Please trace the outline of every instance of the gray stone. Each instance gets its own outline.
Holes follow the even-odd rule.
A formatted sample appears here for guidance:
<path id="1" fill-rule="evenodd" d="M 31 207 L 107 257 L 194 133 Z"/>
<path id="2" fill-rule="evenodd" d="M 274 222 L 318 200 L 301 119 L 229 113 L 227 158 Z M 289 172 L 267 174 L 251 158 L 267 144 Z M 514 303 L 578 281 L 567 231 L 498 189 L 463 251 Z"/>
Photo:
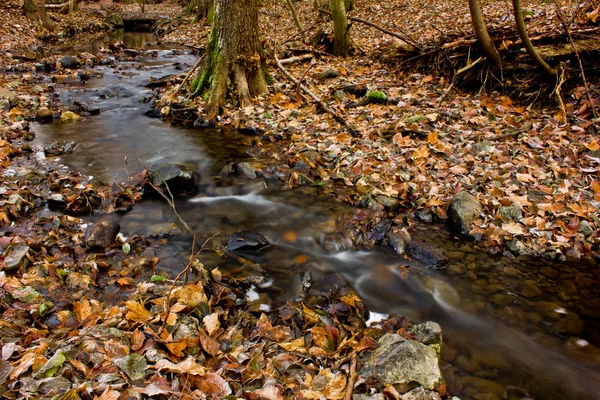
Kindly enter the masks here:
<path id="1" fill-rule="evenodd" d="M 89 226 L 84 234 L 84 238 L 86 245 L 86 249 L 105 248 L 110 246 L 115 241 L 120 229 L 120 224 L 110 221 L 99 221 Z"/>
<path id="2" fill-rule="evenodd" d="M 7 89 L 3 88 L 0 87 L 0 98 L 5 99 L 9 102 L 9 106 L 11 107 L 15 107 L 19 103 L 19 99 L 18 95 L 11 91 Z"/>
<path id="3" fill-rule="evenodd" d="M 376 201 L 383 206 L 385 210 L 394 211 L 395 211 L 400 207 L 400 203 L 398 199 L 391 197 L 383 195 L 377 195 L 375 198 Z"/>
<path id="4" fill-rule="evenodd" d="M 242 251 L 256 251 L 261 249 L 269 245 L 269 243 L 265 237 L 259 233 L 248 231 L 242 230 L 234 233 L 229 236 L 227 244 L 227 250 L 231 252 Z"/>
<path id="5" fill-rule="evenodd" d="M 583 234 L 585 236 L 589 236 L 593 234 L 594 232 L 593 228 L 591 226 L 588 221 L 584 220 L 583 219 L 580 223 L 579 232 Z"/>
<path id="6" fill-rule="evenodd" d="M 152 185 L 162 190 L 166 190 L 167 186 L 172 194 L 180 193 L 193 193 L 196 187 L 196 183 L 198 179 L 198 174 L 189 168 L 181 165 L 164 163 L 166 164 L 159 164 L 149 171 L 149 181 L 152 182 Z"/>
<path id="7" fill-rule="evenodd" d="M 475 197 L 466 192 L 462 191 L 453 196 L 450 207 L 450 220 L 453 226 L 463 235 L 468 235 L 472 227 L 472 222 L 477 218 L 478 218 L 483 211 L 483 207 Z"/>
<path id="8" fill-rule="evenodd" d="M 527 253 L 527 249 L 525 245 L 520 241 L 515 239 L 507 241 L 505 243 L 506 248 L 514 254 L 519 255 Z"/>
<path id="9" fill-rule="evenodd" d="M 59 61 L 62 67 L 68 69 L 73 69 L 78 68 L 79 64 L 79 62 L 76 57 L 70 56 L 64 56 Z"/>
<path id="10" fill-rule="evenodd" d="M 520 208 L 519 207 L 511 206 L 504 206 L 499 209 L 499 214 L 503 221 L 508 222 L 512 221 L 516 221 L 522 218 L 523 218 L 523 216 Z"/>
<path id="11" fill-rule="evenodd" d="M 397 254 L 402 255 L 405 253 L 408 244 L 411 240 L 411 236 L 406 230 L 405 228 L 398 228 L 396 227 L 391 229 L 387 233 L 388 241 L 388 245 L 392 247 L 396 252 Z"/>
<path id="12" fill-rule="evenodd" d="M 242 162 L 237 164 L 236 169 L 237 174 L 249 179 L 256 179 L 257 177 L 255 170 L 250 163 L 246 162 Z"/>
<path id="13" fill-rule="evenodd" d="M 336 90 L 333 95 L 334 98 L 340 102 L 343 102 L 346 98 L 347 97 L 345 92 L 342 90 Z"/>
<path id="14" fill-rule="evenodd" d="M 238 188 L 237 189 L 238 194 L 259 193 L 264 191 L 268 189 L 266 182 L 262 180 L 255 180 L 257 181 L 253 181 L 246 183 L 245 183 Z"/>
<path id="15" fill-rule="evenodd" d="M 416 325 L 409 328 L 409 332 L 415 336 L 415 339 L 424 344 L 429 345 L 441 345 L 442 341 L 442 330 L 440 325 L 435 322 L 431 321 L 427 321 L 427 322 Z"/>
<path id="16" fill-rule="evenodd" d="M 393 385 L 401 394 L 420 386 L 428 390 L 434 390 L 444 382 L 439 365 L 438 355 L 433 348 L 413 340 L 408 340 L 399 335 L 387 333 L 379 341 L 379 345 L 365 362 L 359 373 L 364 378 L 375 375 L 384 384 Z"/>
<path id="17" fill-rule="evenodd" d="M 436 246 L 421 239 L 417 239 L 413 238 L 408 244 L 407 248 L 407 252 L 409 256 L 422 262 L 430 267 L 438 269 L 444 268 L 449 262 L 448 257 Z"/>
<path id="18" fill-rule="evenodd" d="M 414 389 L 407 393 L 401 395 L 401 400 L 441 400 L 440 394 L 434 391 L 428 391 L 420 387 Z"/>
<path id="19" fill-rule="evenodd" d="M 16 270 L 21 266 L 22 261 L 25 257 L 30 248 L 25 245 L 17 245 L 13 250 L 5 259 L 6 266 L 2 269 L 8 272 Z"/>
<path id="20" fill-rule="evenodd" d="M 370 395 L 364 394 L 353 394 L 352 396 L 352 400 L 385 400 L 385 396 L 382 394 L 377 393 L 377 394 Z"/>

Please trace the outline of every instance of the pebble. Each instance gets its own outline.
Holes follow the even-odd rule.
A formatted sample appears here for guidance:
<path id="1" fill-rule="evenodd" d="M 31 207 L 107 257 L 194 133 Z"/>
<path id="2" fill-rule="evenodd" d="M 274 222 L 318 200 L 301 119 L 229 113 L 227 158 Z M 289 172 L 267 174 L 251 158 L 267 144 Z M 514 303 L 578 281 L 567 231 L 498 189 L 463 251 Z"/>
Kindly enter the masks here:
<path id="1" fill-rule="evenodd" d="M 518 271 L 516 268 L 512 267 L 504 267 L 503 270 L 503 272 L 506 276 L 511 277 L 517 277 L 518 275 Z"/>

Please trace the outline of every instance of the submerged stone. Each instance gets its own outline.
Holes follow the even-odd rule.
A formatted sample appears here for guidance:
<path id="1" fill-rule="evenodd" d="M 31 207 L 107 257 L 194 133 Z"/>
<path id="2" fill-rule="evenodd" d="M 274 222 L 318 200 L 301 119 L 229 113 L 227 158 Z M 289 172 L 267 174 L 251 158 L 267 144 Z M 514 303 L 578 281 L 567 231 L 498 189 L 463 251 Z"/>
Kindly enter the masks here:
<path id="1" fill-rule="evenodd" d="M 235 232 L 229 236 L 227 244 L 227 250 L 231 252 L 242 251 L 256 251 L 261 249 L 269 245 L 269 243 L 265 237 L 260 233 L 243 230 Z"/>
<path id="2" fill-rule="evenodd" d="M 155 166 L 149 171 L 149 180 L 152 184 L 151 187 L 153 186 L 162 190 L 166 190 L 167 186 L 170 192 L 174 194 L 187 192 L 188 193 L 193 193 L 196 187 L 197 177 L 198 176 L 196 172 L 187 167 L 175 164 L 162 163 Z"/>
<path id="3" fill-rule="evenodd" d="M 438 269 L 446 267 L 449 262 L 448 257 L 437 247 L 421 239 L 413 239 L 408 243 L 407 252 L 409 256 L 422 262 L 428 266 Z"/>

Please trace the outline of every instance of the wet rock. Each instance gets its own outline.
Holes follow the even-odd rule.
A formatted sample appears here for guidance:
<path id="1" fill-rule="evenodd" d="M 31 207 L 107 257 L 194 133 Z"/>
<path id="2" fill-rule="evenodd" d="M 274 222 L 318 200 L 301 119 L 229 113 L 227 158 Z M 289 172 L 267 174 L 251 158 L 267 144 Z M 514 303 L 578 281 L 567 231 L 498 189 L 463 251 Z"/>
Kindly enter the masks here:
<path id="1" fill-rule="evenodd" d="M 554 269 L 550 267 L 543 267 L 540 269 L 540 273 L 545 276 L 549 278 L 553 279 L 557 277 L 559 273 Z"/>
<path id="2" fill-rule="evenodd" d="M 93 224 L 88 227 L 84 235 L 84 239 L 86 244 L 86 249 L 91 250 L 89 249 L 104 248 L 109 247 L 115 241 L 120 229 L 120 224 L 110 221 L 100 221 Z"/>
<path id="3" fill-rule="evenodd" d="M 227 250 L 231 252 L 242 251 L 257 251 L 269 245 L 269 243 L 265 237 L 259 233 L 243 230 L 234 233 L 229 236 L 227 244 Z"/>
<path id="4" fill-rule="evenodd" d="M 194 171 L 187 167 L 175 164 L 163 163 L 165 164 L 158 164 L 148 171 L 148 181 L 152 183 L 152 185 L 164 191 L 168 188 L 170 192 L 174 194 L 183 193 L 194 193 L 198 179 L 198 174 Z M 155 189 L 150 186 L 153 191 Z"/>
<path id="5" fill-rule="evenodd" d="M 438 269 L 443 268 L 448 265 L 449 260 L 447 256 L 437 247 L 421 239 L 413 239 L 408 243 L 407 250 L 407 254 L 411 257 L 420 261 L 429 266 Z"/>
<path id="6" fill-rule="evenodd" d="M 242 134 L 249 136 L 257 136 L 260 134 L 255 127 L 244 127 L 243 128 L 239 128 L 238 131 Z"/>
<path id="7" fill-rule="evenodd" d="M 257 177 L 256 173 L 254 169 L 250 163 L 246 162 L 242 162 L 237 164 L 235 168 L 235 172 L 239 175 L 244 177 L 248 179 L 256 179 Z"/>
<path id="8" fill-rule="evenodd" d="M 460 264 L 456 264 L 452 263 L 454 264 L 450 264 L 447 268 L 449 274 L 454 275 L 461 275 L 465 273 L 466 271 L 466 269 L 464 265 Z"/>
<path id="9" fill-rule="evenodd" d="M 391 226 L 391 221 L 387 220 L 382 220 L 384 221 L 380 221 L 369 233 L 368 236 L 368 240 L 372 240 L 377 242 L 382 241 L 385 237 Z"/>
<path id="10" fill-rule="evenodd" d="M 521 289 L 521 294 L 525 297 L 529 298 L 533 298 L 538 297 L 542 295 L 542 291 L 538 288 L 534 281 L 525 281 L 522 286 Z"/>
<path id="11" fill-rule="evenodd" d="M 237 192 L 240 194 L 259 193 L 265 191 L 268 187 L 265 181 L 261 180 L 256 180 L 251 182 L 245 183 L 237 188 Z"/>
<path id="12" fill-rule="evenodd" d="M 519 274 L 517 269 L 513 267 L 504 267 L 503 269 L 503 273 L 508 277 L 518 277 Z"/>
<path id="13" fill-rule="evenodd" d="M 396 211 L 400 206 L 400 202 L 396 199 L 388 196 L 382 195 L 378 195 L 374 197 L 376 198 L 375 199 L 379 204 L 383 206 L 385 210 L 394 211 Z"/>
<path id="14" fill-rule="evenodd" d="M 527 252 L 527 248 L 521 241 L 514 239 L 505 242 L 505 245 L 508 250 L 514 254 L 518 256 L 519 255 L 526 254 Z"/>
<path id="15" fill-rule="evenodd" d="M 3 270 L 8 272 L 18 270 L 22 262 L 30 248 L 25 245 L 17 245 L 13 250 L 4 260 L 5 265 Z"/>
<path id="16" fill-rule="evenodd" d="M 162 118 L 162 116 L 159 109 L 157 108 L 151 108 L 145 112 L 144 115 L 150 118 Z"/>
<path id="17" fill-rule="evenodd" d="M 7 89 L 3 88 L 0 87 L 0 99 L 6 99 L 8 102 L 10 107 L 14 107 L 18 105 L 19 101 L 19 97 L 13 92 Z"/>
<path id="18" fill-rule="evenodd" d="M 358 375 L 367 379 L 372 376 L 377 376 L 382 383 L 392 385 L 401 393 L 405 393 L 414 388 L 420 386 L 428 390 L 433 390 L 443 384 L 443 378 L 439 365 L 437 352 L 430 347 L 414 340 L 409 340 L 399 335 L 386 333 L 379 341 L 379 345 L 365 361 Z"/>
<path id="19" fill-rule="evenodd" d="M 78 121 L 82 119 L 83 117 L 71 111 L 64 111 L 61 113 L 60 120 L 62 122 L 69 122 Z"/>
<path id="20" fill-rule="evenodd" d="M 47 200 L 48 208 L 52 210 L 65 210 L 66 208 L 66 202 L 64 199 L 63 195 L 59 193 L 52 193 L 54 194 L 50 194 Z"/>
<path id="21" fill-rule="evenodd" d="M 570 312 L 563 318 L 562 318 L 556 323 L 551 328 L 553 332 L 560 334 L 565 334 L 580 335 L 584 330 L 584 322 L 575 314 Z"/>
<path id="22" fill-rule="evenodd" d="M 450 219 L 453 226 L 456 229 L 463 235 L 468 235 L 472 227 L 472 222 L 477 218 L 478 218 L 483 211 L 483 207 L 475 197 L 468 193 L 463 191 L 456 194 L 452 199 L 450 207 Z"/>
<path id="23" fill-rule="evenodd" d="M 399 228 L 395 227 L 388 231 L 387 235 L 388 241 L 388 245 L 392 247 L 396 252 L 398 254 L 402 256 L 405 252 L 409 242 L 411 241 L 411 235 L 407 232 L 405 228 Z"/>
<path id="24" fill-rule="evenodd" d="M 174 80 L 175 76 L 171 74 L 160 77 L 161 78 L 156 78 L 150 77 L 148 82 L 145 86 L 149 88 L 165 87 L 169 84 Z"/>
<path id="25" fill-rule="evenodd" d="M 414 335 L 416 340 L 424 344 L 429 345 L 437 345 L 441 346 L 442 342 L 442 330 L 440 325 L 435 322 L 431 321 L 427 321 L 427 322 L 416 325 L 411 326 L 408 331 Z"/>
<path id="26" fill-rule="evenodd" d="M 79 62 L 76 57 L 70 56 L 63 56 L 59 61 L 60 65 L 64 68 L 69 69 L 74 69 L 79 67 Z"/>
<path id="27" fill-rule="evenodd" d="M 424 209 L 416 211 L 415 215 L 418 220 L 427 223 L 431 223 L 433 220 L 433 213 L 429 210 L 427 209 Z"/>
<path id="28" fill-rule="evenodd" d="M 583 234 L 585 236 L 589 236 L 593 234 L 594 232 L 594 230 L 591 226 L 588 221 L 584 220 L 583 219 L 580 223 L 579 232 Z"/>
<path id="29" fill-rule="evenodd" d="M 41 122 L 52 122 L 54 118 L 52 112 L 46 107 L 42 107 L 37 111 L 36 115 L 36 119 Z"/>

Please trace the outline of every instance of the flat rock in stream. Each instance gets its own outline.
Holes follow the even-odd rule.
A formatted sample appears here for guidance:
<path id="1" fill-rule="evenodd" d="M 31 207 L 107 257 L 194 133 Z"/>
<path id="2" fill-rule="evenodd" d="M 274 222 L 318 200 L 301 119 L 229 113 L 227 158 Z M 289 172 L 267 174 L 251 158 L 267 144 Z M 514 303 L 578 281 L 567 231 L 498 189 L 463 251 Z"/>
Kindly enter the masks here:
<path id="1" fill-rule="evenodd" d="M 175 164 L 169 164 L 165 163 L 156 165 L 150 170 L 148 170 L 148 181 L 153 185 L 149 185 L 152 190 L 156 190 L 151 186 L 154 186 L 164 191 L 168 188 L 170 192 L 174 194 L 183 193 L 194 193 L 198 179 L 198 174 L 194 171 L 187 167 Z"/>
<path id="2" fill-rule="evenodd" d="M 363 378 L 374 377 L 383 384 L 392 385 L 400 393 L 405 393 L 417 387 L 422 387 L 427 390 L 434 390 L 444 383 L 439 364 L 439 359 L 436 350 L 415 340 L 407 339 L 399 335 L 387 333 L 379 339 L 378 346 L 364 362 L 359 374 Z"/>
<path id="3" fill-rule="evenodd" d="M 84 234 L 84 238 L 86 245 L 86 249 L 99 249 L 108 247 L 113 244 L 120 230 L 120 224 L 110 221 L 99 221 L 89 226 Z"/>
<path id="4" fill-rule="evenodd" d="M 229 236 L 227 244 L 227 250 L 231 252 L 250 251 L 257 251 L 269 245 L 269 243 L 265 237 L 259 233 L 245 230 L 241 230 L 236 232 L 235 232 Z"/>
<path id="5" fill-rule="evenodd" d="M 437 247 L 421 239 L 413 239 L 407 244 L 407 254 L 411 257 L 420 261 L 432 268 L 440 269 L 446 267 L 449 262 L 448 257 Z"/>

